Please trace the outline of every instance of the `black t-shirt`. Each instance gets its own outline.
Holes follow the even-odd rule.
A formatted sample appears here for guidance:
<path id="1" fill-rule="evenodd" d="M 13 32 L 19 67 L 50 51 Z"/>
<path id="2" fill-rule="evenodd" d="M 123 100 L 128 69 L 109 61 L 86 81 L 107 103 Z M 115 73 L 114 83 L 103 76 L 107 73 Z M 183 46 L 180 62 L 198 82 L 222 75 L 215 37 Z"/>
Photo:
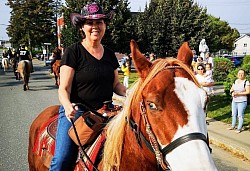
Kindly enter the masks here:
<path id="1" fill-rule="evenodd" d="M 113 91 L 114 74 L 114 70 L 118 68 L 119 64 L 116 57 L 114 52 L 108 48 L 104 46 L 104 52 L 103 57 L 99 60 L 94 57 L 82 46 L 81 41 L 66 48 L 61 61 L 61 65 L 66 65 L 71 67 L 75 69 L 75 74 L 72 83 L 72 88 L 71 92 L 70 99 L 72 103 L 79 103 L 85 102 L 90 105 L 97 109 L 101 108 L 103 106 L 103 102 L 112 99 Z"/>
<path id="2" fill-rule="evenodd" d="M 29 56 L 30 54 L 28 50 L 22 49 L 19 51 L 20 60 L 30 60 Z"/>

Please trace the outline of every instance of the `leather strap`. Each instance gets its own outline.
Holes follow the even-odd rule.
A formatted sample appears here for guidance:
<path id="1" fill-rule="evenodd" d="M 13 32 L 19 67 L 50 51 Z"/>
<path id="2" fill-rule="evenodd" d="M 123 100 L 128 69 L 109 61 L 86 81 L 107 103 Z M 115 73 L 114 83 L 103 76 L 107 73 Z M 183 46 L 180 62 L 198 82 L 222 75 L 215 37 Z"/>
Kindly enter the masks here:
<path id="1" fill-rule="evenodd" d="M 185 135 L 175 140 L 168 145 L 164 148 L 162 150 L 163 155 L 165 155 L 169 153 L 176 148 L 185 143 L 193 140 L 203 140 L 208 146 L 207 138 L 204 134 L 200 133 L 191 133 L 186 135 Z"/>

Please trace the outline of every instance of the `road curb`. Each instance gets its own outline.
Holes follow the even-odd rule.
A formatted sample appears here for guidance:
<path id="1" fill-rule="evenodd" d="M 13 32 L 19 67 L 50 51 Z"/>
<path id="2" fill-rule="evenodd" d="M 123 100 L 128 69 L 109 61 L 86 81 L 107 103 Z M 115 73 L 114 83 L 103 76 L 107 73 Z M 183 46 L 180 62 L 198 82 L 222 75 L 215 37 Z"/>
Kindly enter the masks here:
<path id="1" fill-rule="evenodd" d="M 237 134 L 233 131 L 228 130 L 225 128 L 229 127 L 229 126 L 219 121 L 215 121 L 213 118 L 214 123 L 210 123 L 210 125 L 208 125 L 208 129 L 209 139 L 210 143 L 225 150 L 230 152 L 235 155 L 241 158 L 248 160 L 250 160 L 250 147 L 247 141 L 249 141 L 247 137 L 249 137 L 249 135 L 248 131 L 244 131 L 239 134 Z M 242 140 L 242 137 L 244 137 L 247 139 Z"/>
<path id="2" fill-rule="evenodd" d="M 237 143 L 230 143 L 230 144 L 224 140 L 216 138 L 210 135 L 209 140 L 210 144 L 212 144 L 218 147 L 230 152 L 238 157 L 239 157 L 246 160 L 250 160 L 249 148 L 248 150 L 245 148 L 241 146 L 237 145 Z"/>

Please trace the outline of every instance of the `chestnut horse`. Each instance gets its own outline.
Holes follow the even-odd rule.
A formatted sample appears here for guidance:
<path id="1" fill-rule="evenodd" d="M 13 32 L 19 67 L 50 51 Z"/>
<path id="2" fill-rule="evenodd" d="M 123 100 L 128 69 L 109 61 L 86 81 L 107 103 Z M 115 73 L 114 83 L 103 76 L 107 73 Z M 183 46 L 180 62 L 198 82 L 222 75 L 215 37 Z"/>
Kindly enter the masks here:
<path id="1" fill-rule="evenodd" d="M 58 86 L 59 86 L 60 82 L 60 64 L 61 60 L 56 60 L 54 64 L 53 63 L 52 68 L 55 78 L 55 85 Z"/>
<path id="2" fill-rule="evenodd" d="M 24 91 L 29 90 L 29 84 L 28 86 L 31 71 L 32 67 L 31 69 L 31 62 L 27 60 L 22 60 L 18 63 L 17 72 L 17 76 L 16 76 L 19 81 L 21 77 L 23 80 L 23 89 Z"/>
<path id="3" fill-rule="evenodd" d="M 132 57 L 137 71 L 140 77 L 135 84 L 131 87 L 130 92 L 124 104 L 123 110 L 110 121 L 105 128 L 106 136 L 102 158 L 98 165 L 98 170 L 110 171 L 113 170 L 149 171 L 164 170 L 170 169 L 176 171 L 188 171 L 192 170 L 213 171 L 217 170 L 211 156 L 207 139 L 207 130 L 205 118 L 205 110 L 207 101 L 207 97 L 206 93 L 198 83 L 190 69 L 192 60 L 192 53 L 187 43 L 184 43 L 179 50 L 177 59 L 173 58 L 159 59 L 152 62 L 148 61 L 145 57 L 139 50 L 133 39 L 130 44 Z M 29 148 L 29 162 L 30 170 L 49 170 L 43 164 L 41 158 L 32 152 L 37 134 L 41 124 L 45 123 L 58 110 L 58 106 L 54 106 L 43 111 L 33 123 L 30 129 Z"/>

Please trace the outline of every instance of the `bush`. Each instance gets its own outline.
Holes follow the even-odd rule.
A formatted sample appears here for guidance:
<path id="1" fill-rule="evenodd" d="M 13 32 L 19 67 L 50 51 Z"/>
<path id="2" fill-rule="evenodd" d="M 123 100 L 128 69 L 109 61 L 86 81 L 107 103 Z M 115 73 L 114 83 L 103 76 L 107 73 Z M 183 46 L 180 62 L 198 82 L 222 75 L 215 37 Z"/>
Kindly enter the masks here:
<path id="1" fill-rule="evenodd" d="M 248 55 L 244 57 L 243 60 L 243 65 L 246 64 L 250 63 L 250 55 Z"/>
<path id="2" fill-rule="evenodd" d="M 213 77 L 214 81 L 219 82 L 225 82 L 227 78 L 227 75 L 234 69 L 234 65 L 233 65 L 232 61 L 226 58 L 220 57 L 215 57 L 214 60 L 214 64 Z"/>

